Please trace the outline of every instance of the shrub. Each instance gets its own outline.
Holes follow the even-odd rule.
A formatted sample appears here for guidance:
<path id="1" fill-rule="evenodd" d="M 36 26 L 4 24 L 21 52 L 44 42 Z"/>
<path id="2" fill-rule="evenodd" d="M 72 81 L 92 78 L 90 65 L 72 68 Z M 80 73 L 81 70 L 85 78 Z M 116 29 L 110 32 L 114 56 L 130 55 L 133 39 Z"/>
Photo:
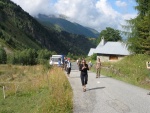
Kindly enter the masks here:
<path id="1" fill-rule="evenodd" d="M 97 58 L 97 54 L 93 54 L 90 58 L 92 60 L 96 60 Z"/>

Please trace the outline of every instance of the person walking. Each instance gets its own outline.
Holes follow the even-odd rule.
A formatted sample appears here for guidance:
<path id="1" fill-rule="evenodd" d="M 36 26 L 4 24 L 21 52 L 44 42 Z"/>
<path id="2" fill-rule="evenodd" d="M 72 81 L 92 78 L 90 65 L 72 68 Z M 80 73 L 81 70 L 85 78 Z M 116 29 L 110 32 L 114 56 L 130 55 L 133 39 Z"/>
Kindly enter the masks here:
<path id="1" fill-rule="evenodd" d="M 89 70 L 90 70 L 92 66 L 92 62 L 90 61 L 88 62 Z"/>
<path id="2" fill-rule="evenodd" d="M 80 64 L 79 69 L 81 72 L 80 76 L 82 85 L 83 86 L 83 90 L 85 93 L 86 89 L 86 85 L 88 80 L 88 72 L 87 72 L 89 69 L 88 65 L 87 65 L 85 60 L 82 60 L 82 64 Z"/>
<path id="3" fill-rule="evenodd" d="M 70 57 L 69 59 L 68 57 L 67 66 L 67 73 L 68 77 L 70 77 L 71 67 Z"/>
<path id="4" fill-rule="evenodd" d="M 77 59 L 77 62 L 78 68 L 81 63 L 81 59 L 79 59 L 81 58 Z"/>
<path id="5" fill-rule="evenodd" d="M 146 62 L 146 66 L 149 71 L 150 71 L 150 62 Z M 146 93 L 149 95 L 150 95 L 150 92 Z M 149 72 L 149 74 L 150 74 L 150 73 Z"/>
<path id="6" fill-rule="evenodd" d="M 67 63 L 68 61 L 66 56 L 64 59 L 64 70 L 67 71 Z"/>
<path id="7" fill-rule="evenodd" d="M 59 57 L 58 62 L 58 67 L 61 67 L 61 59 Z"/>
<path id="8" fill-rule="evenodd" d="M 102 65 L 99 57 L 96 62 L 96 78 L 100 78 L 101 65 Z"/>

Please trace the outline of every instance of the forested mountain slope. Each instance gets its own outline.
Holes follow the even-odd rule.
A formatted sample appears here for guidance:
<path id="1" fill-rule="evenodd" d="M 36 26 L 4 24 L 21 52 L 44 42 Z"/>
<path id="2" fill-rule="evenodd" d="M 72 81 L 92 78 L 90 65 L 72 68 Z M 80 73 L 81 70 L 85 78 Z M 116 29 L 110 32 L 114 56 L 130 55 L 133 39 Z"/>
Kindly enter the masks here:
<path id="1" fill-rule="evenodd" d="M 81 35 L 76 35 L 65 32 L 59 32 L 49 27 L 45 27 L 42 25 L 36 20 L 26 12 L 19 6 L 15 4 L 9 0 L 0 0 L 0 44 L 4 46 L 6 46 L 12 50 L 21 50 L 26 48 L 30 48 L 39 49 L 46 48 L 51 51 L 55 51 L 59 54 L 67 54 L 68 52 L 79 55 L 80 54 L 87 54 L 90 48 L 95 46 L 89 39 Z"/>
<path id="2" fill-rule="evenodd" d="M 75 23 L 71 22 L 66 19 L 62 18 L 58 16 L 58 17 L 54 15 L 46 16 L 48 15 L 39 14 L 37 18 L 36 19 L 41 23 L 46 26 L 50 27 L 53 26 L 56 30 L 60 31 L 64 31 L 75 34 L 82 35 L 87 36 L 85 37 L 97 38 L 99 34 L 100 33 L 95 30 L 94 29 L 85 27 L 77 23 Z"/>

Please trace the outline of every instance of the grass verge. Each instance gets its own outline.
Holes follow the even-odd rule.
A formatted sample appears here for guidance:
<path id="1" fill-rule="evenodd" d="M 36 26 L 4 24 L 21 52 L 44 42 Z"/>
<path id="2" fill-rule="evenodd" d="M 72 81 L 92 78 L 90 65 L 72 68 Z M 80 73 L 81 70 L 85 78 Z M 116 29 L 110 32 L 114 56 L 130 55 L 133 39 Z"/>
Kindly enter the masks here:
<path id="1" fill-rule="evenodd" d="M 146 67 L 146 62 L 149 61 L 150 61 L 150 57 L 149 55 L 145 55 L 139 54 L 138 55 L 134 55 L 128 56 L 121 60 L 117 62 L 102 62 L 102 65 L 103 67 L 101 71 L 102 74 L 119 80 L 135 85 L 146 89 L 150 89 L 150 69 L 149 71 Z M 95 69 L 93 66 L 92 70 L 95 71 Z"/>
<path id="2" fill-rule="evenodd" d="M 1 65 L 0 68 L 0 107 L 0 113 L 72 113 L 73 106 L 73 102 L 72 101 L 73 95 L 71 87 L 66 77 L 64 72 L 59 68 L 58 67 L 54 67 L 51 69 L 46 68 L 41 65 L 35 66 L 19 66 L 5 65 Z M 6 97 L 4 100 L 4 97 L 2 89 L 3 86 L 5 86 L 5 91 Z"/>

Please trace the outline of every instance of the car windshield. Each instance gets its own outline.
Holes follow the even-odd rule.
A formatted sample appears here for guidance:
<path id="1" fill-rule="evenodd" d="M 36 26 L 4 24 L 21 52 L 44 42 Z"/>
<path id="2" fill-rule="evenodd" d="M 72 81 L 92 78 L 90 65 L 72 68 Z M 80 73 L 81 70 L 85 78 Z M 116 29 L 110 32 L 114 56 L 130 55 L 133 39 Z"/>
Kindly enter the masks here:
<path id="1" fill-rule="evenodd" d="M 52 58 L 51 60 L 55 62 L 58 62 L 59 58 Z"/>

